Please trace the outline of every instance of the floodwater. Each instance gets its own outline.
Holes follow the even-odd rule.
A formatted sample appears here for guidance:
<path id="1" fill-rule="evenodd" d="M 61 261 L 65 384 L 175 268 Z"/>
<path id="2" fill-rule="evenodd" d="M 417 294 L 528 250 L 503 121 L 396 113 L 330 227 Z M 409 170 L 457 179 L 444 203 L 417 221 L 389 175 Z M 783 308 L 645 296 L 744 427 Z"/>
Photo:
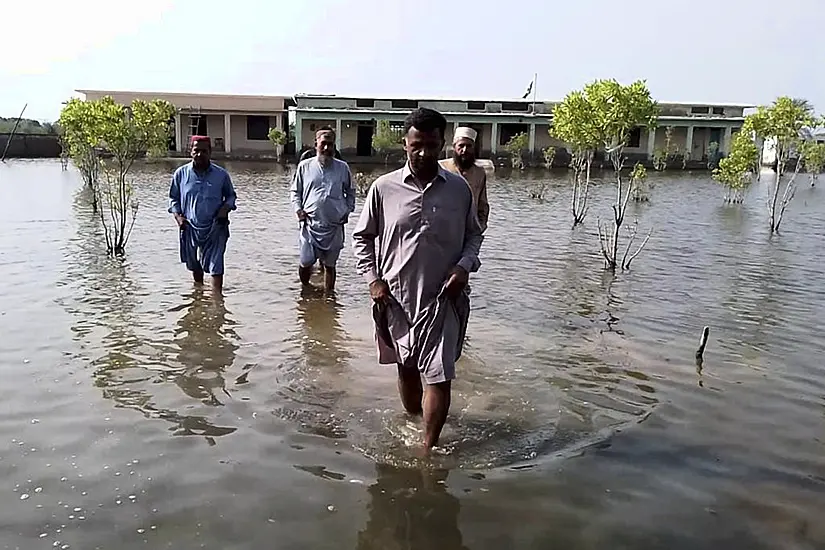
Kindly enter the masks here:
<path id="1" fill-rule="evenodd" d="M 410 448 L 420 428 L 401 413 L 392 370 L 375 364 L 366 285 L 356 276 L 350 248 L 342 256 L 337 295 L 301 291 L 295 268 L 297 226 L 288 208 L 288 175 L 278 166 L 246 163 L 228 164 L 238 191 L 238 210 L 232 218 L 224 301 L 194 288 L 176 255 L 177 230 L 165 210 L 170 164 L 143 165 L 133 173 L 142 208 L 124 261 L 109 260 L 76 173 L 50 161 L 13 161 L 0 167 L 0 188 L 7 208 L 0 220 L 0 407 L 0 548 L 157 548 L 470 549 L 533 548 L 804 549 L 825 547 L 825 347 L 823 249 L 825 190 L 801 185 L 778 236 L 769 237 L 760 183 L 740 207 L 723 206 L 720 191 L 704 173 L 654 175 L 650 203 L 629 205 L 629 218 L 639 217 L 640 233 L 654 227 L 653 237 L 628 274 L 604 275 L 596 235 L 596 217 L 609 218 L 613 186 L 596 185 L 586 225 L 572 231 L 565 173 L 497 174 L 490 182 L 491 219 L 479 273 L 473 279 L 473 308 L 465 357 L 459 363 L 453 408 L 439 454 L 424 462 Z M 693 357 L 703 325 L 710 326 L 710 339 L 701 368 Z M 530 197 L 542 179 L 547 183 L 542 202 Z"/>

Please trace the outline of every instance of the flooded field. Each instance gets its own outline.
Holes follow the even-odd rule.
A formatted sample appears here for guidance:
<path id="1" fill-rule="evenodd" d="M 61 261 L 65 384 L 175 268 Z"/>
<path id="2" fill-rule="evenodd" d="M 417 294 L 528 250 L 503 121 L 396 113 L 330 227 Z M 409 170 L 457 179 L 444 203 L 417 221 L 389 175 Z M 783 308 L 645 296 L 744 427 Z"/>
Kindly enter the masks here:
<path id="1" fill-rule="evenodd" d="M 823 548 L 825 496 L 825 275 L 822 240 L 825 229 L 825 189 L 802 182 L 778 236 L 768 236 L 763 184 L 756 184 L 742 207 L 723 207 L 720 190 L 705 173 L 654 175 L 650 203 L 629 205 L 628 216 L 654 235 L 630 272 L 611 277 L 603 273 L 596 232 L 596 218 L 609 219 L 614 187 L 597 184 L 585 226 L 572 231 L 566 173 L 498 173 L 490 182 L 491 220 L 473 290 L 468 345 L 459 365 L 452 410 L 439 454 L 424 463 L 408 447 L 420 428 L 402 415 L 393 371 L 375 363 L 367 288 L 356 275 L 348 236 L 335 297 L 301 289 L 297 277 L 297 226 L 288 204 L 288 173 L 275 165 L 228 162 L 238 193 L 238 210 L 232 218 L 223 301 L 194 288 L 177 255 L 177 229 L 165 209 L 172 164 L 143 164 L 134 174 L 142 208 L 124 261 L 109 260 L 77 174 L 51 161 L 14 161 L 0 166 L 0 187 L 9 207 L 0 220 L 0 404 L 0 548 L 144 548 L 571 549 Z M 698 368 L 693 356 L 703 325 L 712 328 L 704 363 Z M 544 181 L 544 201 L 529 198 Z"/>

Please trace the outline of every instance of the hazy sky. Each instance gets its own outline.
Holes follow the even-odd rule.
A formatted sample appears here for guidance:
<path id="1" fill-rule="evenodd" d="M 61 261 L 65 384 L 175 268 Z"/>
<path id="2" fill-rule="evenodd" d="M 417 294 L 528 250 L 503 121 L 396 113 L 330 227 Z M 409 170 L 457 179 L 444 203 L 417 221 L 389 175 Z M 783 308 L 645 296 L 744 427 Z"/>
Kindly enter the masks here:
<path id="1" fill-rule="evenodd" d="M 538 100 L 553 100 L 595 78 L 615 78 L 624 83 L 643 77 L 657 100 L 765 103 L 782 94 L 808 98 L 821 113 L 825 108 L 825 49 L 820 34 L 825 26 L 825 0 L 648 0 L 555 2 L 550 0 L 325 0 L 284 2 L 280 0 L 144 0 L 120 3 L 116 0 L 10 0 L 3 3 L 3 53 L 0 57 L 0 116 L 16 116 L 26 101 L 28 118 L 56 119 L 63 101 L 79 88 L 228 93 L 277 94 L 311 93 L 510 98 L 520 97 L 536 71 Z"/>

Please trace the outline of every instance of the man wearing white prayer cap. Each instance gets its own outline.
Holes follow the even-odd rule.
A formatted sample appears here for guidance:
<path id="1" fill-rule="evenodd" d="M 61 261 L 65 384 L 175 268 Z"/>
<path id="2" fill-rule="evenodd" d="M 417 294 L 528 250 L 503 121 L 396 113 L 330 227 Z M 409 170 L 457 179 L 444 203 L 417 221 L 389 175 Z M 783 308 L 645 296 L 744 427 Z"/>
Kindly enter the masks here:
<path id="1" fill-rule="evenodd" d="M 453 140 L 453 153 L 452 158 L 439 161 L 443 169 L 462 176 L 467 182 L 472 192 L 475 209 L 482 231 L 486 231 L 489 214 L 489 206 L 487 198 L 487 188 L 486 173 L 484 169 L 476 165 L 475 148 L 477 133 L 473 128 L 461 126 L 455 129 Z"/>

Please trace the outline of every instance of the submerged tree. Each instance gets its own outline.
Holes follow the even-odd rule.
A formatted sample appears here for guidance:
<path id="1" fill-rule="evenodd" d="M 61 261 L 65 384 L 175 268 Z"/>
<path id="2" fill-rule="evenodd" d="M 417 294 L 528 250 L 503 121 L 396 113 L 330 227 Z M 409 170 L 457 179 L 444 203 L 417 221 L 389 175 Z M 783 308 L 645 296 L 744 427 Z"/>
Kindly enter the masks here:
<path id="1" fill-rule="evenodd" d="M 759 148 L 747 132 L 740 131 L 736 133 L 732 141 L 730 154 L 719 161 L 719 166 L 712 171 L 712 176 L 716 181 L 725 186 L 724 200 L 728 203 L 741 203 L 744 199 L 744 193 L 753 181 L 755 171 L 758 169 Z"/>
<path id="2" fill-rule="evenodd" d="M 523 159 L 523 155 L 529 144 L 529 138 L 527 134 L 523 132 L 521 132 L 512 136 L 505 145 L 504 148 L 510 157 L 512 168 L 524 169 L 525 165 Z"/>
<path id="3" fill-rule="evenodd" d="M 549 131 L 552 136 L 570 145 L 572 151 L 571 162 L 573 185 L 572 203 L 573 225 L 575 226 L 583 222 L 587 212 L 587 204 L 589 188 L 591 180 L 591 168 L 595 152 L 602 142 L 600 138 L 593 104 L 588 94 L 589 86 L 582 91 L 574 91 L 568 94 L 563 101 L 555 106 L 553 110 L 553 124 Z"/>
<path id="4" fill-rule="evenodd" d="M 277 158 L 279 161 L 282 157 L 283 149 L 287 142 L 287 137 L 286 133 L 282 130 L 278 128 L 271 128 L 268 134 L 269 139 L 275 149 Z"/>
<path id="5" fill-rule="evenodd" d="M 556 148 L 552 146 L 548 146 L 542 150 L 544 161 L 545 167 L 550 170 L 553 166 L 553 165 L 557 152 Z"/>
<path id="6" fill-rule="evenodd" d="M 825 170 L 825 143 L 819 143 L 812 141 L 808 141 L 803 145 L 804 165 L 805 170 L 809 173 L 811 186 L 814 186 L 819 174 Z"/>
<path id="7" fill-rule="evenodd" d="M 640 80 L 624 87 L 615 80 L 599 80 L 586 86 L 584 92 L 592 108 L 593 126 L 597 137 L 612 163 L 616 180 L 616 201 L 613 205 L 613 228 L 599 224 L 600 245 L 606 268 L 614 272 L 617 268 L 628 269 L 630 263 L 640 252 L 649 239 L 650 231 L 635 253 L 630 254 L 629 249 L 635 237 L 635 229 L 631 234 L 628 244 L 628 251 L 623 258 L 619 259 L 619 233 L 624 222 L 627 205 L 634 185 L 634 179 L 643 176 L 638 168 L 634 170 L 628 183 L 623 177 L 624 157 L 623 152 L 632 130 L 639 127 L 650 129 L 655 128 L 658 114 L 658 105 L 652 98 L 645 82 Z"/>
<path id="8" fill-rule="evenodd" d="M 110 96 L 93 101 L 84 101 L 73 99 L 67 102 L 61 113 L 60 125 L 64 130 L 71 155 L 88 185 L 92 187 L 94 206 L 103 227 L 108 254 L 123 255 L 134 224 L 139 205 L 128 175 L 135 161 L 146 154 L 151 155 L 165 151 L 171 132 L 170 120 L 175 113 L 175 107 L 165 100 L 144 101 L 135 99 L 130 106 L 118 105 Z"/>
<path id="9" fill-rule="evenodd" d="M 812 109 L 806 101 L 779 96 L 769 107 L 760 106 L 756 113 L 747 116 L 741 133 L 747 133 L 757 139 L 772 140 L 775 149 L 776 161 L 776 173 L 773 184 L 769 185 L 767 203 L 771 233 L 778 232 L 786 209 L 795 194 L 796 187 L 795 180 L 803 164 L 806 151 L 803 145 L 803 130 L 816 126 L 816 119 Z M 794 154 L 796 154 L 795 168 L 791 174 L 787 174 L 788 164 Z M 784 182 L 784 189 L 780 200 L 779 194 Z"/>
<path id="10" fill-rule="evenodd" d="M 393 128 L 388 120 L 378 120 L 376 130 L 372 138 L 372 147 L 378 154 L 385 156 L 385 165 L 389 163 L 389 158 L 393 151 L 401 149 L 401 141 L 402 137 L 398 131 Z"/>

